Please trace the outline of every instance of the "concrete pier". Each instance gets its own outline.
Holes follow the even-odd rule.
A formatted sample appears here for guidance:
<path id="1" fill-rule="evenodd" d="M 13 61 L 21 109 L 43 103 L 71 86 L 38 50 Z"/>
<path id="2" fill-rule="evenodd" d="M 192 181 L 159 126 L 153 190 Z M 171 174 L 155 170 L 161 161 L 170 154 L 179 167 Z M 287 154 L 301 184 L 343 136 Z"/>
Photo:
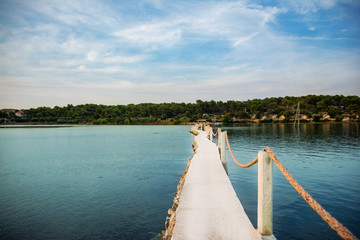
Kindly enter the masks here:
<path id="1" fill-rule="evenodd" d="M 190 164 L 180 198 L 179 205 L 176 211 L 176 221 L 173 234 L 172 239 L 177 240 L 224 239 L 254 239 L 261 240 L 262 238 L 258 231 L 254 228 L 244 210 L 235 192 L 220 160 L 218 148 L 215 143 L 211 142 L 204 131 L 197 131 L 200 133 L 194 137 L 197 144 L 196 152 Z"/>

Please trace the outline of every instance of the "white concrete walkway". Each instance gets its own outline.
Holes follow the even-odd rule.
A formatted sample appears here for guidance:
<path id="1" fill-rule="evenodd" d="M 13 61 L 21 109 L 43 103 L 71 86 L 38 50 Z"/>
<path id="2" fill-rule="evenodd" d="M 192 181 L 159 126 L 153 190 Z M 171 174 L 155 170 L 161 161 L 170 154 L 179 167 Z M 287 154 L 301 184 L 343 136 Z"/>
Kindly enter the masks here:
<path id="1" fill-rule="evenodd" d="M 192 160 L 186 177 L 184 186 L 181 195 L 178 210 L 177 208 L 176 220 L 173 237 L 174 240 L 197 240 L 208 239 L 221 240 L 230 239 L 256 239 L 261 240 L 261 236 L 254 228 L 247 216 L 233 188 L 220 160 L 217 146 L 206 138 L 205 132 L 200 131 L 199 135 L 195 136 L 195 140 L 198 145 L 197 151 Z"/>

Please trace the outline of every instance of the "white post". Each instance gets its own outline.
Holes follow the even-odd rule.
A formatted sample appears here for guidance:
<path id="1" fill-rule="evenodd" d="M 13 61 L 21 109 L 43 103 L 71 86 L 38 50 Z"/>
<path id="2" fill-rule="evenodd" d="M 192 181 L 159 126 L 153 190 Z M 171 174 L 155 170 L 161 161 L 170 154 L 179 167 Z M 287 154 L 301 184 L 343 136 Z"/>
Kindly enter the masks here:
<path id="1" fill-rule="evenodd" d="M 219 127 L 218 132 L 218 136 L 217 134 L 218 138 L 218 146 L 220 152 L 221 146 L 221 130 Z"/>
<path id="2" fill-rule="evenodd" d="M 263 235 L 273 235 L 272 219 L 273 220 L 272 208 L 273 204 L 273 199 L 272 192 L 273 194 L 272 173 L 272 161 L 268 153 L 259 150 L 258 155 L 258 212 L 257 221 L 258 231 Z"/>
<path id="3" fill-rule="evenodd" d="M 220 158 L 222 163 L 224 164 L 226 163 L 225 148 L 225 134 L 226 134 L 225 132 L 221 132 L 221 146 L 220 155 L 221 153 Z"/>
<path id="4" fill-rule="evenodd" d="M 209 129 L 210 141 L 213 141 L 213 128 L 211 127 L 209 127 Z"/>

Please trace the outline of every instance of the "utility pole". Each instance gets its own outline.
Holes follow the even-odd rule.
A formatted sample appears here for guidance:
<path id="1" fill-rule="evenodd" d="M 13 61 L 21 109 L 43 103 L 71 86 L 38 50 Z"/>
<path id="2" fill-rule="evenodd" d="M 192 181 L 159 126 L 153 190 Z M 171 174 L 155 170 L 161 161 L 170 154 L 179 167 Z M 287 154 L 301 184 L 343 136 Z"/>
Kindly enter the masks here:
<path id="1" fill-rule="evenodd" d="M 296 126 L 296 122 L 298 122 L 298 127 L 300 124 L 300 102 L 298 102 L 297 110 L 296 111 L 294 123 L 294 128 Z"/>

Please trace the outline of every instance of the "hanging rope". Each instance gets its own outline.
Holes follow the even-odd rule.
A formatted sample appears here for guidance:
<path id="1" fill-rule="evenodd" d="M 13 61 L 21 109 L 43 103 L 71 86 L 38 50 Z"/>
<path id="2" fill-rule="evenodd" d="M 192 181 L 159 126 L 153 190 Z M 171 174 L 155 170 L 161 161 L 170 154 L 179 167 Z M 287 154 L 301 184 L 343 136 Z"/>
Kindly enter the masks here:
<path id="1" fill-rule="evenodd" d="M 344 226 L 329 213 L 314 199 L 312 197 L 294 178 L 287 170 L 277 158 L 273 151 L 268 146 L 262 150 L 267 152 L 276 165 L 285 177 L 294 188 L 302 197 L 313 209 L 331 228 L 337 232 L 340 237 L 346 240 L 354 240 L 359 239 L 354 235 Z M 228 138 L 227 131 L 225 131 L 225 135 L 228 148 L 231 156 L 234 162 L 239 166 L 243 168 L 247 168 L 253 165 L 259 161 L 257 156 L 254 160 L 247 164 L 242 164 L 238 162 L 234 156 L 231 148 L 229 142 Z"/>
<path id="2" fill-rule="evenodd" d="M 227 131 L 225 131 L 225 135 L 228 148 L 232 158 L 235 163 L 239 166 L 243 168 L 247 168 L 253 165 L 258 162 L 258 157 L 254 158 L 252 161 L 247 164 L 242 164 L 238 162 L 234 156 L 230 146 L 228 138 Z"/>
<path id="3" fill-rule="evenodd" d="M 268 146 L 262 150 L 269 154 L 271 158 L 282 173 L 289 182 L 295 189 L 303 198 L 313 209 L 330 227 L 338 233 L 338 235 L 344 239 L 357 239 L 355 235 L 354 235 L 344 226 L 338 221 L 329 213 L 314 199 L 312 197 L 294 178 L 286 169 L 282 164 L 277 158 L 273 151 Z"/>
<path id="4" fill-rule="evenodd" d="M 213 136 L 217 136 L 220 129 L 218 128 L 215 135 L 213 132 L 212 130 L 212 132 Z"/>

